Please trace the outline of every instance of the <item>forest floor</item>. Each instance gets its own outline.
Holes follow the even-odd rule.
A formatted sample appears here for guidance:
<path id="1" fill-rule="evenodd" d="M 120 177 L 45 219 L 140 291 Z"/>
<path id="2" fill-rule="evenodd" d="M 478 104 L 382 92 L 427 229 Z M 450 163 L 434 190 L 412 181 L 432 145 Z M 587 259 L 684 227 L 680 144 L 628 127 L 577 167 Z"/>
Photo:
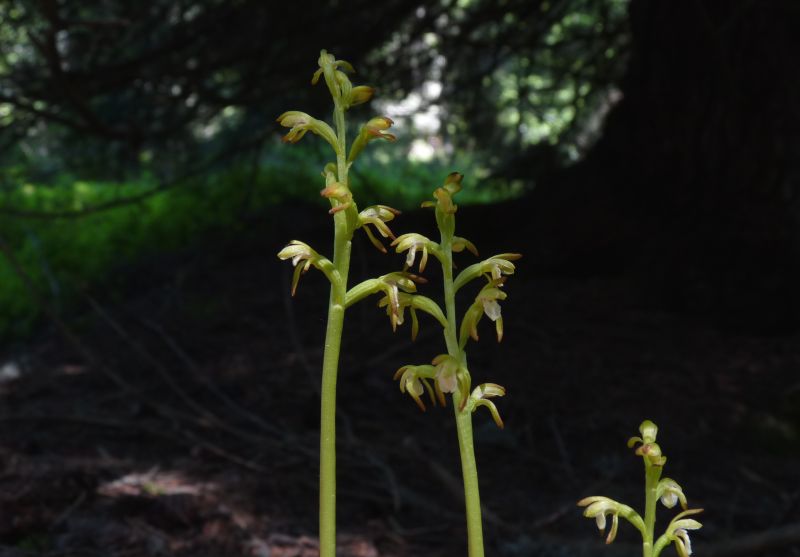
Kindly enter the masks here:
<path id="1" fill-rule="evenodd" d="M 0 556 L 214 556 L 311 557 L 316 555 L 318 388 L 327 293 L 323 277 L 310 271 L 302 280 L 296 297 L 288 297 L 291 267 L 274 256 L 288 239 L 299 238 L 326 252 L 328 223 L 322 210 L 287 208 L 244 228 L 236 240 L 205 237 L 201 247 L 117 271 L 115 280 L 87 291 L 85 311 L 64 321 L 72 340 L 49 323 L 37 339 L 0 356 Z M 537 265 L 536 254 L 528 252 L 507 284 L 509 299 L 503 304 L 506 338 L 498 345 L 490 325 L 484 322 L 480 342 L 469 347 L 473 383 L 497 382 L 509 390 L 497 403 L 507 427 L 499 431 L 487 412 L 474 414 L 488 556 L 519 557 L 532 555 L 613 556 L 637 554 L 635 530 L 622 523 L 616 543 L 606 548 L 593 521 L 582 517 L 576 501 L 587 495 L 607 495 L 640 509 L 643 498 L 642 462 L 624 444 L 646 417 L 660 425 L 659 442 L 668 459 L 666 473 L 683 485 L 691 507 L 702 507 L 704 528 L 692 535 L 697 556 L 771 555 L 800 556 L 800 335 L 762 336 L 725 330 L 704 318 L 668 313 L 651 302 L 647 290 L 635 276 L 563 276 Z M 339 387 L 338 519 L 341 557 L 450 557 L 466 554 L 457 445 L 451 408 L 420 412 L 391 378 L 395 370 L 406 363 L 425 363 L 444 350 L 435 324 L 422 318 L 420 338 L 412 344 L 407 324 L 392 335 L 386 315 L 370 301 L 350 310 L 344 338 Z M 378 254 L 360 235 L 354 249 L 353 280 L 401 266 L 401 256 Z M 526 249 L 522 239 L 483 245 L 468 223 L 497 221 L 491 208 L 465 208 L 464 235 L 476 241 L 483 254 Z M 430 214 L 413 215 L 397 227 L 407 231 L 415 220 L 429 229 Z M 422 291 L 435 297 L 435 274 Z M 675 512 L 660 509 L 661 527 Z"/>

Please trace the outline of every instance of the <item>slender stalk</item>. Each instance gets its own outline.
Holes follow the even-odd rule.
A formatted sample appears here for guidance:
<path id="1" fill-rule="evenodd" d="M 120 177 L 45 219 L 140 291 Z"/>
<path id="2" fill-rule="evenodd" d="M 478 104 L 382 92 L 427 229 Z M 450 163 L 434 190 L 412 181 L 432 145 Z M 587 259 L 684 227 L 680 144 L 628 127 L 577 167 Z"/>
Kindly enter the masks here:
<path id="1" fill-rule="evenodd" d="M 472 424 L 472 413 L 469 409 L 459 410 L 461 403 L 458 389 L 454 394 L 453 400 L 456 419 L 464 487 L 468 541 L 468 556 L 473 557 L 483 557 L 484 553 L 483 542 L 482 521 L 477 466 L 474 451 Z"/>
<path id="2" fill-rule="evenodd" d="M 463 399 L 459 388 L 453 394 L 453 403 L 457 427 L 464 489 L 468 542 L 468 557 L 483 557 L 484 553 L 481 510 L 477 466 L 475 457 L 472 427 L 472 413 L 470 409 L 462 407 Z M 459 347 L 456 322 L 455 293 L 453 281 L 452 235 L 442 231 L 441 248 L 444 255 L 443 269 L 444 294 L 446 307 L 447 327 L 445 331 L 445 340 L 449 355 L 457 358 L 466 368 L 466 353 Z"/>
<path id="3" fill-rule="evenodd" d="M 334 214 L 334 246 L 333 263 L 341 278 L 339 282 L 331 285 L 323 362 L 321 393 L 320 460 L 319 534 L 320 540 L 320 557 L 335 557 L 336 553 L 336 391 L 339 360 L 345 310 L 345 299 L 351 252 L 352 227 L 348 223 L 345 210 Z M 344 120 L 344 111 L 338 99 L 334 97 L 335 106 L 334 119 L 337 130 L 337 177 L 340 183 L 347 184 L 346 145 L 346 132 Z"/>
<path id="4" fill-rule="evenodd" d="M 657 500 L 657 489 L 662 469 L 660 466 L 656 466 L 645 463 L 646 483 L 645 517 L 644 515 L 645 532 L 643 538 L 643 557 L 653 557 L 653 547 Z"/>

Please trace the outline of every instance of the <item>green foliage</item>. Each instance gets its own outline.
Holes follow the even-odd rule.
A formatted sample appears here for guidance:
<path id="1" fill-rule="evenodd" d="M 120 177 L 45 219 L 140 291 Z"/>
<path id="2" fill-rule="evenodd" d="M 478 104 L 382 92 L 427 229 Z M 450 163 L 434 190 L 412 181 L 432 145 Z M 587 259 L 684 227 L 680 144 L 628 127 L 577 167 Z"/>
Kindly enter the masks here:
<path id="1" fill-rule="evenodd" d="M 237 165 L 218 173 L 188 181 L 177 187 L 136 202 L 97 212 L 90 212 L 93 207 L 139 195 L 157 186 L 152 177 L 124 183 L 87 182 L 63 176 L 53 185 L 25 183 L 4 194 L 2 204 L 15 210 L 50 214 L 87 210 L 86 214 L 78 218 L 36 219 L 3 218 L 0 222 L 0 233 L 11 246 L 17 259 L 41 294 L 57 309 L 70 309 L 78 288 L 111 278 L 120 267 L 155 254 L 191 245 L 204 233 L 212 230 L 219 234 L 234 234 L 241 225 L 240 216 L 244 210 L 254 211 L 293 197 L 297 190 L 308 192 L 311 176 L 282 168 L 299 168 L 282 160 L 278 163 L 268 161 L 255 178 L 250 165 Z M 25 286 L 5 257 L 0 259 L 0 337 L 19 337 L 28 334 L 39 317 L 39 311 Z"/>
<path id="2" fill-rule="evenodd" d="M 15 255 L 37 288 L 56 309 L 67 310 L 74 306 L 75 288 L 109 280 L 121 267 L 158 253 L 190 246 L 204 233 L 212 230 L 221 235 L 234 234 L 241 227 L 241 214 L 262 211 L 268 207 L 293 200 L 314 200 L 327 205 L 328 200 L 308 193 L 319 190 L 319 174 L 311 169 L 322 167 L 323 157 L 317 148 L 298 146 L 294 149 L 283 149 L 278 157 L 271 148 L 265 150 L 257 167 L 245 160 L 200 178 L 185 181 L 170 189 L 135 203 L 91 213 L 93 207 L 139 195 L 159 186 L 151 176 L 120 183 L 82 180 L 63 173 L 47 184 L 29 178 L 33 170 L 18 165 L 4 172 L 0 206 L 14 210 L 48 214 L 89 211 L 79 218 L 40 219 L 0 217 L 0 233 L 13 248 Z M 364 158 L 353 183 L 365 200 L 384 199 L 402 209 L 416 208 L 444 172 L 441 164 L 395 164 L 395 160 Z M 28 335 L 41 315 L 26 288 L 5 258 L 0 257 L 0 339 Z M 492 202 L 521 192 L 503 183 L 496 183 L 466 197 L 466 203 Z M 477 164 L 464 162 L 462 166 L 480 172 Z"/>
<path id="3" fill-rule="evenodd" d="M 380 200 L 403 210 L 419 208 L 420 202 L 429 198 L 431 189 L 455 168 L 463 169 L 465 173 L 480 180 L 481 187 L 463 191 L 460 200 L 463 205 L 481 204 L 497 202 L 519 196 L 525 191 L 522 182 L 511 182 L 504 180 L 487 178 L 488 172 L 486 165 L 479 159 L 467 156 L 464 152 L 457 153 L 446 162 L 438 160 L 424 163 L 411 162 L 402 157 L 379 156 L 386 153 L 380 152 L 375 157 L 364 156 L 357 171 L 353 172 L 354 188 L 360 191 L 360 197 L 369 204 L 376 203 Z"/>

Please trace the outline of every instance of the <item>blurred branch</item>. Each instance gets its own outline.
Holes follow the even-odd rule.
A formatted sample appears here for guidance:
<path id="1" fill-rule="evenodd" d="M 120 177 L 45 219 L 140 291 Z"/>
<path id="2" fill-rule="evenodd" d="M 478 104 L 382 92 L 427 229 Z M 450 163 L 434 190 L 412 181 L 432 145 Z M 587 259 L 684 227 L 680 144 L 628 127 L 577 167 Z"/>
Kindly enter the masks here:
<path id="1" fill-rule="evenodd" d="M 212 167 L 229 158 L 255 148 L 259 148 L 268 136 L 272 134 L 271 130 L 262 133 L 246 142 L 228 146 L 226 150 L 207 161 L 201 166 L 195 168 L 174 180 L 160 184 L 141 193 L 83 208 L 74 210 L 52 211 L 40 211 L 0 207 L 0 215 L 13 218 L 45 220 L 66 219 L 76 219 L 141 202 L 149 198 L 177 188 L 200 184 L 190 181 L 202 175 Z"/>

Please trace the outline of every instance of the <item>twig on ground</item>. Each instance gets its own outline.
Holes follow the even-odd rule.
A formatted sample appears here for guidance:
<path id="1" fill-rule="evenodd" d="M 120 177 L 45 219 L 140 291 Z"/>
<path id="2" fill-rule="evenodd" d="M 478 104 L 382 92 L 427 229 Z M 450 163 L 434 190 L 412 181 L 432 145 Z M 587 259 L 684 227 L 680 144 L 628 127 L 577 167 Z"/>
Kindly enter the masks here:
<path id="1" fill-rule="evenodd" d="M 275 435 L 280 435 L 284 433 L 281 429 L 267 422 L 259 416 L 249 411 L 234 401 L 225 393 L 210 379 L 201 372 L 196 362 L 183 349 L 174 338 L 167 333 L 161 326 L 149 319 L 141 319 L 143 324 L 159 336 L 171 351 L 183 362 L 194 378 L 198 379 L 209 391 L 232 410 L 241 416 L 257 425 L 266 432 Z"/>

